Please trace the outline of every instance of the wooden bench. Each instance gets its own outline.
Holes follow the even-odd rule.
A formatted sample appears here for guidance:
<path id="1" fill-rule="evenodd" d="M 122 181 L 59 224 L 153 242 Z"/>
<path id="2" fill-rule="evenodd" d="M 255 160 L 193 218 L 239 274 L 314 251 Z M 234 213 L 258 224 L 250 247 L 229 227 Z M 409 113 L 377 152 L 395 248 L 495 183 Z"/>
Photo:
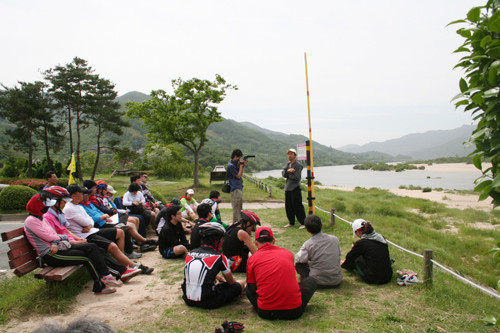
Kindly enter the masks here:
<path id="1" fill-rule="evenodd" d="M 2 242 L 6 242 L 11 250 L 7 253 L 9 260 L 9 265 L 11 269 L 14 269 L 14 274 L 19 277 L 21 277 L 34 270 L 40 267 L 39 262 L 39 258 L 36 251 L 26 238 L 23 227 L 1 233 Z M 35 273 L 35 277 L 39 279 L 43 279 L 47 281 L 62 281 L 83 266 L 78 264 L 77 266 L 55 267 L 50 267 L 48 266 Z"/>
<path id="2" fill-rule="evenodd" d="M 226 177 L 226 170 L 224 166 L 222 165 L 217 165 L 219 166 L 215 166 L 214 170 L 210 173 L 210 186 L 212 182 L 213 181 L 224 181 Z"/>

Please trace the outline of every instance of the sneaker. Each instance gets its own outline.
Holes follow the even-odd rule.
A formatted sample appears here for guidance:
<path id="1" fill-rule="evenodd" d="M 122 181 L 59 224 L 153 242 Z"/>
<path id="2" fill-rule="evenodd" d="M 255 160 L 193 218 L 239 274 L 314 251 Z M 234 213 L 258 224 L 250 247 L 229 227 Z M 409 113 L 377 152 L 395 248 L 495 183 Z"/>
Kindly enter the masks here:
<path id="1" fill-rule="evenodd" d="M 132 246 L 134 250 L 139 248 L 139 246 L 134 242 L 132 242 Z"/>
<path id="2" fill-rule="evenodd" d="M 305 229 L 306 228 L 305 225 L 301 225 L 298 229 Z"/>
<path id="3" fill-rule="evenodd" d="M 120 278 L 122 282 L 126 283 L 127 282 L 134 277 L 142 273 L 141 269 L 137 269 L 133 268 L 132 269 L 128 269 L 122 274 Z"/>
<path id="4" fill-rule="evenodd" d="M 156 240 L 151 239 L 147 239 L 145 242 L 145 244 L 153 245 L 154 246 L 158 246 L 158 241 Z"/>
<path id="5" fill-rule="evenodd" d="M 288 224 L 283 227 L 285 228 L 291 227 L 294 225 L 290 224 Z"/>
<path id="6" fill-rule="evenodd" d="M 140 268 L 142 272 L 140 273 L 146 275 L 150 275 L 154 270 L 154 268 L 152 268 L 145 266 L 141 264 L 139 266 L 139 270 Z"/>
<path id="7" fill-rule="evenodd" d="M 101 281 L 108 286 L 115 287 L 119 287 L 123 286 L 113 277 L 114 276 L 109 275 L 101 277 Z"/>
<path id="8" fill-rule="evenodd" d="M 116 292 L 116 289 L 112 287 L 105 287 L 105 288 L 98 292 L 94 292 L 95 296 L 96 295 L 108 294 Z"/>
<path id="9" fill-rule="evenodd" d="M 151 244 L 148 244 L 144 243 L 140 245 L 140 249 L 141 253 L 149 251 L 153 251 L 155 250 L 157 246 L 149 245 Z"/>
<path id="10" fill-rule="evenodd" d="M 142 257 L 142 254 L 140 253 L 138 253 L 134 251 L 131 251 L 133 252 L 129 254 L 125 253 L 126 256 L 130 259 L 137 259 Z"/>

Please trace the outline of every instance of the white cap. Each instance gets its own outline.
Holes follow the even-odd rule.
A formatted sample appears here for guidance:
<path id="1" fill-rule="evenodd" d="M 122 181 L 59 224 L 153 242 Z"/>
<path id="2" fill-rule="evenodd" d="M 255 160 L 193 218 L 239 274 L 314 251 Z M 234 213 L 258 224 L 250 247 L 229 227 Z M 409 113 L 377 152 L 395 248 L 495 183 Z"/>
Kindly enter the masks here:
<path id="1" fill-rule="evenodd" d="M 361 228 L 365 225 L 366 221 L 362 219 L 356 219 L 352 224 L 353 233 L 353 237 L 355 237 L 355 232 Z"/>
<path id="2" fill-rule="evenodd" d="M 109 192 L 113 194 L 117 193 L 116 189 L 115 191 L 113 187 L 114 186 L 108 185 L 107 188 L 107 192 Z"/>
<path id="3" fill-rule="evenodd" d="M 192 189 L 188 189 L 187 192 L 187 194 L 193 194 L 194 196 L 194 190 Z"/>
<path id="4" fill-rule="evenodd" d="M 295 149 L 291 148 L 287 150 L 287 154 L 289 152 L 293 152 L 296 156 L 297 154 L 297 153 Z"/>

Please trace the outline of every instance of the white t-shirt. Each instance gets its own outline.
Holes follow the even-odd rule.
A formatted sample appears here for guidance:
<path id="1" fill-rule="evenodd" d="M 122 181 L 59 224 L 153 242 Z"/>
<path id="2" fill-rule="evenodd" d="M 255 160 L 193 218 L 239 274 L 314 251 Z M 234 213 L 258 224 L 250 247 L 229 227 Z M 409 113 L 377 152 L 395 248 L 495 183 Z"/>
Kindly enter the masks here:
<path id="1" fill-rule="evenodd" d="M 86 238 L 90 235 L 95 233 L 99 231 L 99 229 L 93 227 L 94 223 L 93 219 L 87 214 L 83 207 L 79 205 L 75 205 L 71 202 L 67 202 L 64 208 L 63 212 L 66 218 L 69 223 L 67 229 L 77 236 L 81 238 Z M 92 227 L 88 233 L 82 233 L 82 229 L 90 224 Z"/>
<path id="2" fill-rule="evenodd" d="M 134 196 L 129 192 L 128 191 L 124 194 L 123 199 L 123 206 L 131 206 L 133 205 L 132 202 L 140 201 L 141 202 L 146 203 L 146 201 L 142 193 L 143 192 L 138 191 L 136 195 Z"/>

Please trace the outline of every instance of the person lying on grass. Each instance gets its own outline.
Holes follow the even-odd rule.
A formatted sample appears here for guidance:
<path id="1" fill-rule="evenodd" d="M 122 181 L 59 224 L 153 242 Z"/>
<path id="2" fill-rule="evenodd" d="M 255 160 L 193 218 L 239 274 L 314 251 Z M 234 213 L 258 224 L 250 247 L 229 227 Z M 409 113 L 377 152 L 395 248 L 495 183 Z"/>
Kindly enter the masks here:
<path id="1" fill-rule="evenodd" d="M 323 233 L 322 230 L 323 225 L 320 218 L 316 215 L 310 215 L 305 218 L 304 223 L 307 231 L 313 236 L 303 244 L 299 251 L 295 256 L 296 270 L 302 279 L 308 276 L 314 277 L 318 284 L 318 288 L 335 288 L 339 287 L 342 280 L 342 272 L 340 264 L 340 258 L 341 252 L 338 238 L 334 236 Z"/>
<path id="2" fill-rule="evenodd" d="M 78 184 L 71 184 L 67 188 L 72 200 L 66 204 L 63 211 L 69 223 L 68 230 L 80 238 L 86 239 L 87 242 L 94 243 L 105 250 L 115 258 L 122 265 L 131 269 L 140 269 L 143 274 L 151 274 L 153 269 L 133 262 L 121 251 L 117 243 L 123 246 L 124 242 L 123 238 L 124 234 L 122 230 L 114 228 L 100 229 L 94 228 L 94 220 L 90 217 L 79 203 L 85 200 L 83 193 L 85 192 L 88 201 L 88 190 L 79 186 Z"/>
<path id="3" fill-rule="evenodd" d="M 31 198 L 27 204 L 26 209 L 29 215 L 26 219 L 24 228 L 26 237 L 32 246 L 36 249 L 37 253 L 46 264 L 55 267 L 60 267 L 83 264 L 86 268 L 91 276 L 93 281 L 93 292 L 96 294 L 107 294 L 117 292 L 111 285 L 119 285 L 108 269 L 97 247 L 93 244 L 70 244 L 66 235 L 59 235 L 44 221 L 42 216 L 48 211 L 49 207 L 55 205 L 57 200 L 43 200 L 38 193 Z"/>
<path id="4" fill-rule="evenodd" d="M 181 207 L 176 204 L 166 208 L 165 215 L 166 221 L 159 233 L 158 243 L 160 253 L 164 259 L 173 259 L 180 258 L 187 253 L 190 246 L 189 242 L 186 238 L 181 222 L 182 216 Z"/>
<path id="5" fill-rule="evenodd" d="M 364 281 L 369 284 L 385 284 L 390 282 L 393 274 L 387 241 L 383 236 L 375 232 L 370 222 L 362 219 L 357 219 L 352 223 L 353 233 L 353 237 L 356 236 L 361 239 L 354 243 L 350 252 L 346 256 L 345 260 L 341 263 L 341 267 L 350 270 L 357 270 Z"/>
<path id="6" fill-rule="evenodd" d="M 182 286 L 183 295 L 182 297 L 186 305 L 196 307 L 207 309 L 213 309 L 221 307 L 239 296 L 245 287 L 245 281 L 236 281 L 231 272 L 229 263 L 227 258 L 220 253 L 223 238 L 225 234 L 225 229 L 220 223 L 214 222 L 208 222 L 199 226 L 199 231 L 201 238 L 201 246 L 194 249 L 189 252 L 186 257 L 186 262 L 184 270 L 184 280 Z M 224 278 L 218 275 L 222 271 Z M 199 213 L 202 205 L 200 205 L 197 213 Z"/>

